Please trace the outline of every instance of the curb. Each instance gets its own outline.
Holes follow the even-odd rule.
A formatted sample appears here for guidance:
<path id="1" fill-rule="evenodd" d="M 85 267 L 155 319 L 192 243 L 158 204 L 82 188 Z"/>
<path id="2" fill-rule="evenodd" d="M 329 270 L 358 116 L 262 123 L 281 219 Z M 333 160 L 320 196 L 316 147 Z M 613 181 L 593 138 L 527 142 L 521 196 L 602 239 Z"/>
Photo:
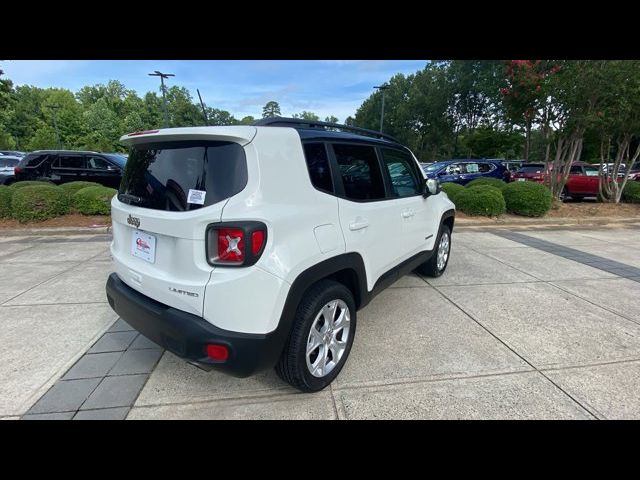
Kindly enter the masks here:
<path id="1" fill-rule="evenodd" d="M 60 235 L 90 235 L 111 234 L 111 226 L 100 226 L 98 227 L 62 227 L 40 228 L 12 229 L 0 229 L 0 237 L 23 236 L 37 236 Z"/>
<path id="2" fill-rule="evenodd" d="M 494 227 L 501 228 L 518 227 L 537 226 L 558 227 L 574 225 L 587 226 L 598 226 L 625 223 L 640 224 L 640 217 L 588 217 L 582 218 L 560 217 L 554 218 L 522 219 L 515 220 L 510 218 L 482 219 L 458 218 L 455 221 L 456 227 Z"/>

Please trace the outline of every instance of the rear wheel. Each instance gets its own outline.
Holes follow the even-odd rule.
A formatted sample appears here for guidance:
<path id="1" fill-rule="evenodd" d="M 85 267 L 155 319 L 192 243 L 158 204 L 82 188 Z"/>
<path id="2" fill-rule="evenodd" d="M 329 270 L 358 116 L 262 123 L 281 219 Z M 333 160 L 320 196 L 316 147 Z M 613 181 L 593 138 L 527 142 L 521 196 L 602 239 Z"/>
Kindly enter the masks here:
<path id="1" fill-rule="evenodd" d="M 420 274 L 432 277 L 438 277 L 442 275 L 446 269 L 450 255 L 451 241 L 451 233 L 449 227 L 443 224 L 441 228 L 435 243 L 436 248 L 431 257 L 431 258 L 421 265 L 416 269 Z"/>
<path id="2" fill-rule="evenodd" d="M 356 326 L 356 310 L 353 296 L 349 289 L 342 284 L 331 280 L 321 280 L 307 292 L 298 306 L 292 331 L 276 368 L 277 374 L 286 382 L 304 392 L 312 392 L 321 390 L 331 383 L 339 373 L 347 359 L 353 342 Z"/>

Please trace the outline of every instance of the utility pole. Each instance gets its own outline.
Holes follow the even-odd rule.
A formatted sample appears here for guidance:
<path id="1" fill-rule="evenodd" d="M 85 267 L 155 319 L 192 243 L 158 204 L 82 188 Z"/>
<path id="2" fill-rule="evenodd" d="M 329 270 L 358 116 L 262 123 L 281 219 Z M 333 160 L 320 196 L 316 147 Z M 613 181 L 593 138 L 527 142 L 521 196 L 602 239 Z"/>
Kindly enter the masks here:
<path id="1" fill-rule="evenodd" d="M 385 90 L 389 88 L 390 87 L 386 83 L 380 86 L 374 86 L 373 88 L 377 89 L 382 92 L 382 104 L 381 108 L 380 127 L 380 132 L 383 133 L 384 108 L 385 104 Z"/>
<path id="2" fill-rule="evenodd" d="M 164 79 L 168 79 L 170 77 L 174 77 L 174 74 L 163 73 L 159 71 L 154 71 L 154 73 L 149 73 L 148 76 L 159 76 L 161 80 L 161 87 L 163 99 L 164 122 L 164 126 L 166 129 L 169 125 L 167 106 L 166 101 L 166 97 Z"/>
<path id="3" fill-rule="evenodd" d="M 54 124 L 58 148 L 59 149 L 61 150 L 62 148 L 57 122 L 57 116 L 56 111 L 61 108 L 59 105 L 51 105 L 50 108 L 52 109 Z"/>

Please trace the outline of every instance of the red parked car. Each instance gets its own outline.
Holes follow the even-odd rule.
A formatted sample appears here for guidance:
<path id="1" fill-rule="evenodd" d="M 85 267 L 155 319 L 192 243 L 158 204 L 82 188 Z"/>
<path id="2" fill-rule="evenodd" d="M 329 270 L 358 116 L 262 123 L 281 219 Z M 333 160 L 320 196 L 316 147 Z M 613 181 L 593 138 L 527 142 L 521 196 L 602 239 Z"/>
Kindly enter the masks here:
<path id="1" fill-rule="evenodd" d="M 564 189 L 561 195 L 561 199 L 571 198 L 576 200 L 580 200 L 585 197 L 590 196 L 597 196 L 599 192 L 599 171 L 598 167 L 584 162 L 574 162 L 571 167 L 568 179 Z M 543 183 L 545 175 L 544 170 L 545 167 L 543 163 L 531 163 L 525 165 L 511 177 L 513 181 L 534 181 L 539 183 Z"/>

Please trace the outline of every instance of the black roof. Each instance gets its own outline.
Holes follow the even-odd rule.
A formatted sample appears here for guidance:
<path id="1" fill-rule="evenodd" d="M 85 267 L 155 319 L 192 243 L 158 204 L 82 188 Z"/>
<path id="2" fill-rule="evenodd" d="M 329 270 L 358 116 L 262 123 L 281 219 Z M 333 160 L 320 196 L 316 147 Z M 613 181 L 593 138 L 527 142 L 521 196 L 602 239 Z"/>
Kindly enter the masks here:
<path id="1" fill-rule="evenodd" d="M 82 154 L 101 154 L 100 152 L 92 151 L 69 150 L 37 150 L 29 153 L 28 155 L 35 154 L 46 154 L 59 153 Z"/>
<path id="2" fill-rule="evenodd" d="M 398 140 L 391 136 L 377 131 L 357 127 L 334 123 L 301 119 L 278 117 L 269 117 L 254 122 L 254 126 L 266 126 L 289 127 L 296 129 L 302 139 L 333 139 L 357 141 L 365 140 L 387 146 L 391 144 L 402 145 Z"/>

